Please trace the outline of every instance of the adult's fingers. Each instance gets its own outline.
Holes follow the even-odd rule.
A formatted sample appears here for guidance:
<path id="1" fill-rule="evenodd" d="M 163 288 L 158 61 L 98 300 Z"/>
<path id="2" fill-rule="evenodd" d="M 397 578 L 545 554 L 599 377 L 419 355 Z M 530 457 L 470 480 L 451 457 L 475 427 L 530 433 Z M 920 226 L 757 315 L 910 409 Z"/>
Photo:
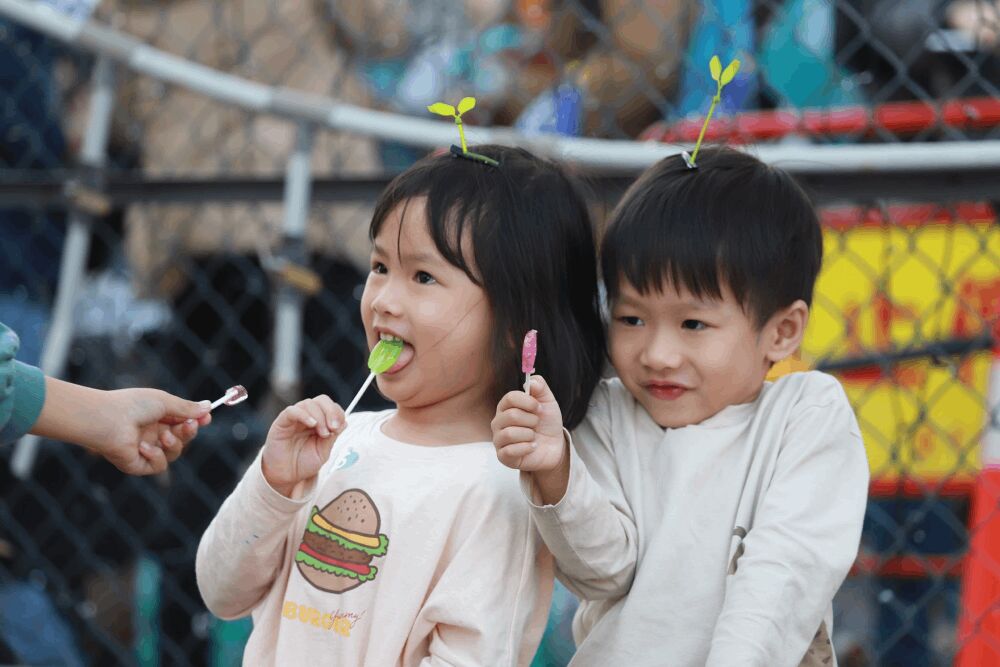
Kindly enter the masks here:
<path id="1" fill-rule="evenodd" d="M 171 463 L 179 457 L 183 450 L 183 443 L 178 437 L 173 434 L 169 428 L 163 428 L 159 435 L 159 441 L 168 463 Z"/>
<path id="2" fill-rule="evenodd" d="M 139 451 L 140 455 L 147 465 L 143 467 L 137 472 L 132 472 L 132 474 L 141 474 L 141 475 L 161 473 L 167 469 L 168 464 L 166 456 L 163 450 L 143 441 L 139 443 Z"/>
<path id="3" fill-rule="evenodd" d="M 182 421 L 188 419 L 196 419 L 208 414 L 210 407 L 210 401 L 204 401 L 196 402 L 183 399 L 166 392 L 159 391 L 158 396 L 162 402 L 163 406 L 163 415 L 162 419 L 177 419 Z"/>

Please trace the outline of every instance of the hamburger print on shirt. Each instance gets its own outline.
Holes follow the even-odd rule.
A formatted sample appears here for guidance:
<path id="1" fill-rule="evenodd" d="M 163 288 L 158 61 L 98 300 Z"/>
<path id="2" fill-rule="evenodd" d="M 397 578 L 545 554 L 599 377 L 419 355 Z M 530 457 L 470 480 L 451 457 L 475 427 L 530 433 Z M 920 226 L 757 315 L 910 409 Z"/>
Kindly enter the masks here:
<path id="1" fill-rule="evenodd" d="M 368 494 L 360 489 L 351 489 L 342 493 L 321 509 L 313 507 L 295 558 L 298 570 L 312 586 L 329 593 L 343 593 L 374 579 L 379 569 L 371 563 L 374 558 L 384 556 L 388 546 L 388 537 L 379 532 L 381 520 L 377 507 Z"/>

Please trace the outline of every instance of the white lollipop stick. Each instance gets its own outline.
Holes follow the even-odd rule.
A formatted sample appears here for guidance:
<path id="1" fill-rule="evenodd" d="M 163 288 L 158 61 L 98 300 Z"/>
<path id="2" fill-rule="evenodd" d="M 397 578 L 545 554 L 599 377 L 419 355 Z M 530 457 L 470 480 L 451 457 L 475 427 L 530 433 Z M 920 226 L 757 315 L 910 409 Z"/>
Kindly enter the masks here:
<path id="1" fill-rule="evenodd" d="M 373 380 L 377 376 L 373 371 L 368 377 L 347 408 L 345 412 L 345 418 L 350 415 Z"/>

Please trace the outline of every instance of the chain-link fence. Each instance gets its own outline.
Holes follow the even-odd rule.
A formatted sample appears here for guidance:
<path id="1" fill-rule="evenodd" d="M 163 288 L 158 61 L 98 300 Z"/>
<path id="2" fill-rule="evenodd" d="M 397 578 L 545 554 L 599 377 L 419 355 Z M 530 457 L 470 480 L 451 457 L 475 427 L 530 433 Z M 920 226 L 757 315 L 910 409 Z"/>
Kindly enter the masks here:
<path id="1" fill-rule="evenodd" d="M 386 178 L 426 152 L 427 137 L 363 136 L 332 122 L 292 122 L 293 114 L 255 111 L 256 94 L 241 80 L 422 118 L 426 104 L 473 94 L 479 101 L 469 126 L 513 126 L 529 137 L 536 134 L 687 142 L 694 139 L 709 101 L 708 59 L 713 53 L 745 63 L 710 128 L 710 138 L 738 143 L 777 142 L 805 163 L 822 146 L 947 141 L 923 153 L 943 162 L 991 145 L 994 168 L 864 173 L 845 165 L 800 174 L 822 201 L 827 256 L 802 357 L 780 370 L 817 366 L 838 373 L 859 416 L 872 465 L 873 485 L 861 555 L 836 602 L 835 644 L 842 665 L 945 665 L 959 649 L 960 581 L 969 542 L 969 497 L 977 481 L 1000 294 L 1000 239 L 996 219 L 1000 126 L 1000 9 L 995 2 L 931 0 L 465 0 L 138 2 L 41 2 L 92 20 L 85 31 L 46 37 L 12 17 L 33 4 L 1 0 L 0 19 L 0 319 L 21 333 L 23 360 L 59 362 L 66 377 L 97 387 L 156 385 L 193 398 L 214 398 L 235 382 L 249 388 L 249 405 L 220 413 L 164 478 L 128 479 L 101 461 L 56 443 L 43 443 L 26 480 L 11 476 L 9 447 L 0 468 L 0 659 L 38 664 L 235 664 L 248 631 L 246 623 L 221 623 L 205 612 L 194 583 L 193 558 L 199 536 L 261 442 L 275 408 L 297 396 L 323 392 L 345 401 L 363 378 L 364 345 L 358 305 L 367 262 L 367 221 L 371 202 Z M 179 65 L 134 48 L 122 35 L 234 77 L 213 88 L 176 85 Z M 567 619 L 574 603 L 560 590 L 538 663 L 563 664 L 569 653 Z M 61 261 L 69 246 L 81 257 L 68 316 L 59 319 L 59 278 L 75 267 Z M 61 360 L 42 347 L 67 321 L 73 334 Z M 597 178 L 604 211 L 623 183 Z M 291 97 L 309 119 L 318 98 Z M 111 68 L 109 56 L 124 53 L 130 67 Z M 219 96 L 231 93 L 249 101 L 242 107 Z M 595 178 L 612 171 L 590 161 Z"/>

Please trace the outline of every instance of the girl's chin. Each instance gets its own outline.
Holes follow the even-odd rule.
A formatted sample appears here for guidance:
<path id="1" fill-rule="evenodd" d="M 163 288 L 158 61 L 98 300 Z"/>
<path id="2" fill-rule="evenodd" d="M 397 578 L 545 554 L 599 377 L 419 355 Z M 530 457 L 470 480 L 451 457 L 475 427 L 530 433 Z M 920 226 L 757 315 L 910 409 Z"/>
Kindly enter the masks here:
<path id="1" fill-rule="evenodd" d="M 406 380 L 408 373 L 404 372 L 397 374 L 389 375 L 388 372 L 376 376 L 376 383 L 379 393 L 385 398 L 399 405 L 407 402 L 407 398 L 412 400 L 412 390 L 407 390 L 406 385 Z"/>

